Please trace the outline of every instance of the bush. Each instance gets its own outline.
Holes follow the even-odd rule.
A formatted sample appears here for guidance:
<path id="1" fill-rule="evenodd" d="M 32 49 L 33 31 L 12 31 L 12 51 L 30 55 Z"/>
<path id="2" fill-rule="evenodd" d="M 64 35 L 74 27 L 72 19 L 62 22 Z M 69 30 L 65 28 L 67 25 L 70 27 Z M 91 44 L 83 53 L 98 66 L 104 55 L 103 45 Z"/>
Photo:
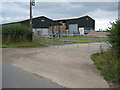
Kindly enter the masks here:
<path id="1" fill-rule="evenodd" d="M 110 33 L 108 36 L 108 43 L 109 41 L 112 45 L 112 48 L 116 50 L 116 53 L 119 58 L 120 58 L 119 54 L 120 56 L 120 29 L 119 31 L 120 27 L 120 20 L 116 20 L 118 21 L 111 23 L 112 27 L 109 27 L 108 30 Z"/>
<path id="2" fill-rule="evenodd" d="M 12 25 L 3 25 L 2 28 L 2 43 L 20 43 L 27 42 L 31 42 L 32 38 L 32 33 L 31 29 L 27 26 L 22 25 L 18 24 L 14 24 Z"/>

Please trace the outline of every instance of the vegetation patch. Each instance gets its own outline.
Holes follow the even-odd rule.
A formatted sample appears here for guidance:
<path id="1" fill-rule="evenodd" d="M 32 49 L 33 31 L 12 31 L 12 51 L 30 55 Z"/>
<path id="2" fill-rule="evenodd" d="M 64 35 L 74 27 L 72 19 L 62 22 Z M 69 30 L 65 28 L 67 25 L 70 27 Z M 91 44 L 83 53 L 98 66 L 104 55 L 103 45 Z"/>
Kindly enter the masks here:
<path id="1" fill-rule="evenodd" d="M 81 35 L 75 35 L 73 36 L 61 36 L 64 37 L 69 37 L 74 38 L 76 37 L 79 38 L 77 37 L 82 38 L 100 38 L 102 37 L 93 36 Z"/>
<path id="2" fill-rule="evenodd" d="M 13 43 L 5 44 L 1 44 L 0 47 L 5 48 L 14 48 L 27 47 L 43 47 L 45 46 L 35 41 L 31 41 L 33 42 L 29 42 L 19 43 Z"/>
<path id="3" fill-rule="evenodd" d="M 107 42 L 107 37 L 103 37 L 89 36 L 79 36 L 81 35 L 77 36 L 78 35 L 74 36 L 62 36 L 58 38 L 59 37 L 50 37 L 44 38 L 40 38 L 38 39 L 42 41 L 40 42 L 44 42 L 42 43 L 47 42 L 48 42 L 47 45 L 51 45 L 49 44 L 55 45 L 53 44 L 58 45 L 68 44 L 81 43 L 86 43 L 99 42 Z"/>
<path id="4" fill-rule="evenodd" d="M 108 41 L 112 46 L 108 51 L 104 52 L 103 52 L 101 48 L 101 51 L 102 52 L 91 55 L 91 58 L 95 64 L 97 68 L 100 72 L 101 74 L 104 78 L 106 80 L 111 83 L 114 83 L 118 85 L 119 87 L 120 83 L 120 74 L 119 76 L 120 72 L 120 32 L 118 28 L 120 27 L 120 22 L 118 19 L 117 21 L 110 24 L 113 26 L 108 28 L 108 32 L 111 34 L 107 35 L 108 39 Z"/>
<path id="5" fill-rule="evenodd" d="M 2 28 L 2 44 L 1 42 L 0 47 L 7 48 L 12 48 L 16 47 L 14 48 L 23 47 L 34 47 L 45 46 L 39 43 L 41 42 L 37 42 L 36 40 L 32 40 L 32 31 L 28 26 L 17 24 L 12 24 L 10 25 L 3 25 Z"/>
<path id="6" fill-rule="evenodd" d="M 120 58 L 120 20 L 116 20 L 115 22 L 111 23 L 112 27 L 110 27 L 109 26 L 108 31 L 110 34 L 108 34 L 107 38 L 108 36 L 108 43 L 109 41 L 112 45 L 112 48 L 116 50 L 117 57 Z"/>
<path id="7" fill-rule="evenodd" d="M 118 64 L 119 66 L 120 61 L 116 56 L 115 52 L 112 50 L 110 50 L 105 52 L 99 53 L 98 53 L 91 55 L 91 58 L 95 64 L 97 68 L 100 72 L 101 74 L 104 78 L 106 80 L 111 83 L 120 83 L 119 81 L 120 77 L 119 73 L 119 69 Z"/>
<path id="8" fill-rule="evenodd" d="M 2 28 L 2 43 L 7 44 L 12 43 L 16 43 L 31 42 L 32 40 L 32 31 L 28 26 L 17 24 L 13 24 L 9 25 L 3 25 Z"/>

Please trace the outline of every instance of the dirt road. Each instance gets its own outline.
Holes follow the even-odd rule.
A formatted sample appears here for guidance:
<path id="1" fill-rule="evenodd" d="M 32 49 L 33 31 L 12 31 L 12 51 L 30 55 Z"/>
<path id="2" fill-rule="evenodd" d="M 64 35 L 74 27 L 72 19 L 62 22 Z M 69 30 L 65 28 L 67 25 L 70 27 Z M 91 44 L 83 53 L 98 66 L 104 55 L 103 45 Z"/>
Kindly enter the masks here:
<path id="1" fill-rule="evenodd" d="M 93 43 L 91 44 L 79 44 L 77 47 L 77 44 L 66 46 L 68 45 L 56 47 L 32 48 L 4 48 L 3 51 L 3 63 L 7 63 L 11 64 L 16 67 L 20 68 L 26 71 L 39 75 L 52 81 L 58 84 L 68 88 L 108 88 L 109 86 L 96 69 L 91 59 L 90 60 L 90 55 L 93 53 L 98 52 L 100 47 L 100 43 Z M 103 47 L 105 50 L 108 46 L 107 44 L 103 43 Z"/>

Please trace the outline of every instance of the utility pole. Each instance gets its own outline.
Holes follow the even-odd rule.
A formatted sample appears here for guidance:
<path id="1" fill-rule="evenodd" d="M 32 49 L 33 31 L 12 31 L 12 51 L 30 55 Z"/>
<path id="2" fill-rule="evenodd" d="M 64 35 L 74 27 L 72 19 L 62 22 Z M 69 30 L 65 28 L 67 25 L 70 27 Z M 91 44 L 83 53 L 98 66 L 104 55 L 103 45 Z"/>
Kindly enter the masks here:
<path id="1" fill-rule="evenodd" d="M 35 6 L 35 0 L 30 0 L 30 27 L 32 30 L 32 6 Z"/>
<path id="2" fill-rule="evenodd" d="M 32 30 L 32 0 L 30 0 L 30 27 Z"/>
<path id="3" fill-rule="evenodd" d="M 30 0 L 30 20 L 29 24 L 31 31 L 32 29 L 32 6 L 35 6 L 35 0 Z M 33 34 L 31 37 L 31 41 L 33 38 Z"/>

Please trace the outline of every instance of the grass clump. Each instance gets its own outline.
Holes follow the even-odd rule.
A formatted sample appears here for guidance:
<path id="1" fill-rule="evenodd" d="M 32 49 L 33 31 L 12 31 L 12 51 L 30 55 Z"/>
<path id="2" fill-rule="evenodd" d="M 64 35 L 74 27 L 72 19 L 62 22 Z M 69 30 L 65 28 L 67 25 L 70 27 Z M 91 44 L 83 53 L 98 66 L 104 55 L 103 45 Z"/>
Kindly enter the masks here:
<path id="1" fill-rule="evenodd" d="M 101 74 L 104 78 L 106 80 L 111 83 L 120 83 L 120 77 L 119 73 L 120 75 L 119 69 L 120 61 L 116 56 L 116 52 L 112 49 L 109 50 L 109 51 L 98 53 L 91 55 L 91 58 L 95 64 L 97 68 L 100 72 Z"/>

